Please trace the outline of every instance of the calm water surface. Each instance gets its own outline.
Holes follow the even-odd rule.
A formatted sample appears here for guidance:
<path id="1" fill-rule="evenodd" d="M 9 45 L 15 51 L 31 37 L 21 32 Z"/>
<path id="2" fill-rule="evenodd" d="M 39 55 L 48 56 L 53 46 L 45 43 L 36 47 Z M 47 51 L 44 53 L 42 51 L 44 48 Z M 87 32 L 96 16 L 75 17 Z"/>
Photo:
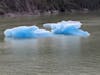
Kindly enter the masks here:
<path id="1" fill-rule="evenodd" d="M 85 37 L 71 36 L 58 35 L 51 37 L 47 38 L 29 39 L 16 39 L 4 38 L 3 34 L 3 29 L 14 27 L 10 25 L 8 26 L 7 27 L 2 25 L 3 23 L 3 21 L 0 28 L 1 32 L 0 37 L 0 75 L 100 75 L 100 24 L 99 26 L 100 22 L 99 23 L 100 18 L 98 17 L 95 18 L 94 16 L 92 19 L 90 15 L 88 18 L 89 19 L 83 18 L 83 20 L 78 18 L 79 20 L 83 22 L 84 26 L 82 28 L 85 30 L 89 31 L 91 34 L 91 36 L 89 37 L 83 38 Z M 39 18 L 40 25 L 43 22 L 45 22 L 45 18 L 44 20 L 40 20 Z M 76 16 L 75 18 L 77 18 Z M 52 21 L 51 19 L 50 21 Z M 8 21 L 7 23 L 9 23 Z M 6 23 L 5 24 L 6 26 Z"/>

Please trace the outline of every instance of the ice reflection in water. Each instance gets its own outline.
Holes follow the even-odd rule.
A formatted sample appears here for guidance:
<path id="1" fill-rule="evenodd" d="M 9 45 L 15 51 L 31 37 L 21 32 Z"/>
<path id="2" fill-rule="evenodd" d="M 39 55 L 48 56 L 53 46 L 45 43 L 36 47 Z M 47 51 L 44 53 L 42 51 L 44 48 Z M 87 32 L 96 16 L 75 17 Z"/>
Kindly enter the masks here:
<path id="1" fill-rule="evenodd" d="M 80 41 L 81 37 L 69 36 L 55 36 L 53 37 L 47 38 L 31 39 L 13 39 L 5 38 L 5 44 L 8 45 L 9 45 L 9 49 L 6 50 L 12 54 L 7 55 L 3 61 L 7 61 L 11 62 L 11 66 L 16 70 L 16 69 L 20 69 L 16 71 L 18 72 L 22 72 L 24 71 L 26 73 L 31 74 L 36 73 L 45 74 L 49 73 L 53 74 L 66 73 L 70 71 L 72 65 L 78 62 L 77 59 L 79 59 L 80 55 L 81 39 Z M 12 63 L 13 62 L 15 63 Z M 6 72 L 6 69 L 5 70 Z"/>
<path id="2" fill-rule="evenodd" d="M 59 53 L 63 55 L 66 54 L 64 55 L 77 54 L 75 55 L 79 54 L 80 50 L 80 44 L 81 46 L 80 41 L 80 37 L 70 36 L 65 37 L 67 36 L 58 36 L 56 37 L 48 38 L 34 39 L 17 39 L 5 38 L 5 42 L 7 46 L 8 44 L 10 46 L 10 50 L 11 50 L 17 54 L 17 53 L 20 54 L 20 53 L 24 54 L 25 51 L 25 53 L 30 52 L 28 53 L 34 52 L 39 53 L 45 51 L 43 52 L 47 51 L 46 52 L 48 51 L 54 54 L 59 54 Z"/>

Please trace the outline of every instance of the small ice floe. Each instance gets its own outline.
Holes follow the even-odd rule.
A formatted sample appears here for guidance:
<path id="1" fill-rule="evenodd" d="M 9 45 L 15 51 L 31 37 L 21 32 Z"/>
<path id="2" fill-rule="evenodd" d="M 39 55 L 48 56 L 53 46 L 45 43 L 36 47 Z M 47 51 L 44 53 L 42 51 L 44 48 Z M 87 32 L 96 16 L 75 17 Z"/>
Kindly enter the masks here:
<path id="1" fill-rule="evenodd" d="M 45 37 L 51 36 L 53 34 L 51 32 L 44 29 L 40 29 L 36 26 L 35 25 L 33 26 L 21 26 L 9 29 L 6 29 L 4 32 L 5 37 L 14 38 L 32 38 Z"/>
<path id="2" fill-rule="evenodd" d="M 87 31 L 83 31 L 81 28 L 80 30 L 82 23 L 78 21 L 60 21 L 62 22 L 54 23 L 49 23 L 43 24 L 43 27 L 48 28 L 50 28 L 52 30 L 50 31 L 56 34 L 60 34 L 69 35 L 84 36 L 85 37 L 90 35 Z"/>
<path id="3" fill-rule="evenodd" d="M 6 29 L 4 32 L 5 37 L 16 38 L 38 38 L 45 37 L 49 37 L 55 34 L 56 35 L 57 34 L 70 35 L 81 36 L 86 37 L 90 35 L 91 34 L 86 31 L 83 31 L 81 28 L 82 23 L 78 21 L 60 21 L 62 22 L 54 23 L 49 23 L 43 24 L 43 27 L 48 28 L 52 29 L 50 30 L 52 31 L 49 31 L 45 29 L 41 29 L 34 25 L 32 26 L 21 26 L 9 29 Z"/>

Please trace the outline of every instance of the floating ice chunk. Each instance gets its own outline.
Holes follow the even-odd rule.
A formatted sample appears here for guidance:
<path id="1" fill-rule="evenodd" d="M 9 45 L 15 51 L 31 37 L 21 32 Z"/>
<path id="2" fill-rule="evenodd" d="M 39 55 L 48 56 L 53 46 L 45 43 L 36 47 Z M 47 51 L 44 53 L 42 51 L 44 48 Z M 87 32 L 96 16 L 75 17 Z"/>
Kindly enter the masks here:
<path id="1" fill-rule="evenodd" d="M 5 37 L 18 38 L 29 38 L 40 37 L 44 37 L 52 35 L 50 34 L 52 33 L 44 29 L 40 29 L 36 26 L 18 26 L 20 27 L 16 27 L 11 29 L 6 29 L 4 32 Z"/>
<path id="2" fill-rule="evenodd" d="M 20 27 L 11 28 L 13 29 L 8 29 L 4 31 L 4 35 L 7 37 L 20 38 L 30 38 L 34 36 L 33 33 L 33 31 L 37 30 L 39 28 L 36 26 L 18 26 Z"/>
<path id="3" fill-rule="evenodd" d="M 51 28 L 51 32 L 55 33 L 56 34 L 60 34 L 69 35 L 74 35 L 83 36 L 87 36 L 91 35 L 87 32 L 80 29 L 82 24 L 83 23 L 81 23 L 78 21 L 60 21 L 62 22 L 54 23 L 49 23 L 42 25 L 46 28 Z"/>
<path id="4" fill-rule="evenodd" d="M 44 29 L 40 29 L 36 26 L 21 26 L 9 29 L 6 29 L 4 32 L 5 37 L 20 38 L 34 38 L 37 37 L 35 38 L 40 37 L 46 37 L 54 35 L 52 34 L 57 34 L 72 35 L 85 36 L 89 36 L 90 34 L 86 31 L 82 31 L 84 30 L 80 29 L 82 24 L 83 23 L 81 23 L 78 21 L 60 21 L 62 22 L 54 23 L 50 23 L 44 24 L 42 25 L 46 28 L 50 28 L 51 30 L 52 31 L 48 31 Z"/>

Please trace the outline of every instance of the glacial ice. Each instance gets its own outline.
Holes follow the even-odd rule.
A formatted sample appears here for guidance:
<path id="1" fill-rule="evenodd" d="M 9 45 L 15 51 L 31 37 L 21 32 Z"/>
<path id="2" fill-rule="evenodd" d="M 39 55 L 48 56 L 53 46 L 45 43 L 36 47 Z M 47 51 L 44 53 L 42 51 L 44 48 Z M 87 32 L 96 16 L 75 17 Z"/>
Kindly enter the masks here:
<path id="1" fill-rule="evenodd" d="M 6 29 L 4 32 L 5 37 L 14 38 L 31 38 L 44 37 L 50 36 L 53 34 L 51 32 L 44 29 L 40 29 L 36 26 L 35 25 L 33 26 L 21 26 L 9 29 Z"/>
<path id="2" fill-rule="evenodd" d="M 60 21 L 62 22 L 54 23 L 49 23 L 43 24 L 43 27 L 48 28 L 52 29 L 50 30 L 52 31 L 49 31 L 45 29 L 41 29 L 34 25 L 32 26 L 21 26 L 9 29 L 6 29 L 4 32 L 5 37 L 16 38 L 36 38 L 45 37 L 49 37 L 55 34 L 69 35 L 73 35 L 78 36 L 86 37 L 90 35 L 87 31 L 83 31 L 81 28 L 82 23 L 78 21 Z"/>
<path id="3" fill-rule="evenodd" d="M 49 23 L 43 24 L 43 27 L 48 28 L 50 28 L 52 33 L 59 34 L 68 35 L 72 35 L 81 36 L 85 37 L 90 35 L 87 31 L 83 31 L 81 28 L 80 30 L 82 23 L 78 21 L 60 21 L 62 22 L 54 23 Z"/>

